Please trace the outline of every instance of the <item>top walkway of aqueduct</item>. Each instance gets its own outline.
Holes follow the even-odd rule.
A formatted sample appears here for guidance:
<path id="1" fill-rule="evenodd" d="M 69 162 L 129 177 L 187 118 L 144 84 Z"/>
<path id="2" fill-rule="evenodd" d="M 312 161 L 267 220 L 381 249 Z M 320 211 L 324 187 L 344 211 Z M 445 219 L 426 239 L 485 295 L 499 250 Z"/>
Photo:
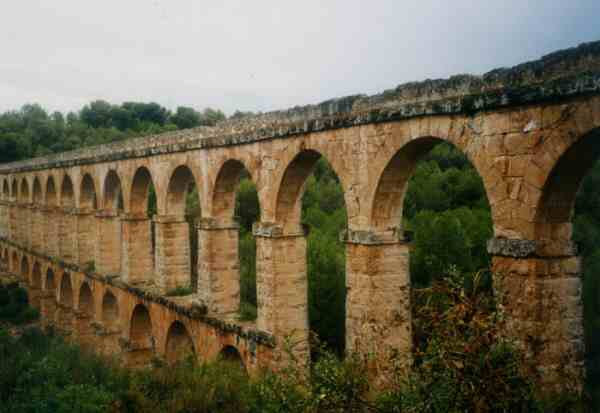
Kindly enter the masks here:
<path id="1" fill-rule="evenodd" d="M 117 160 L 199 149 L 232 145 L 373 123 L 396 121 L 418 116 L 470 114 L 480 111 L 493 110 L 516 106 L 564 100 L 600 91 L 600 40 L 552 53 L 537 60 L 521 64 L 511 68 L 495 69 L 481 76 L 467 75 L 457 75 L 450 78 L 407 83 L 375 95 L 356 95 L 333 99 L 317 104 L 270 112 L 237 120 L 223 121 L 215 127 L 202 127 L 144 137 L 11 163 L 0 166 L 0 174 L 4 174 Z"/>

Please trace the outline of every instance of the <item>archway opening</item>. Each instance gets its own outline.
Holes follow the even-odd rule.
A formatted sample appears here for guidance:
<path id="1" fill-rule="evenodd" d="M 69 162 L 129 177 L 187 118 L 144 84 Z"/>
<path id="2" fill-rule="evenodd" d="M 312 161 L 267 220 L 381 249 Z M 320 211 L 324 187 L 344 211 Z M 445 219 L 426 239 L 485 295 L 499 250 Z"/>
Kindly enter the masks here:
<path id="1" fill-rule="evenodd" d="M 123 193 L 121 185 L 121 181 L 115 170 L 110 170 L 104 179 L 104 185 L 102 191 L 102 213 L 98 221 L 96 257 L 95 267 L 96 271 L 102 274 L 122 274 L 121 264 L 122 244 L 122 224 L 120 216 L 123 212 L 124 206 Z"/>
<path id="2" fill-rule="evenodd" d="M 46 187 L 45 202 L 48 207 L 55 207 L 57 204 L 56 186 L 55 185 L 53 176 L 50 176 L 47 178 Z"/>
<path id="3" fill-rule="evenodd" d="M 135 217 L 134 221 L 128 222 L 130 234 L 136 234 L 127 240 L 128 248 L 127 254 L 129 254 L 128 260 L 131 280 L 154 282 L 156 241 L 155 232 L 155 224 L 153 218 L 157 211 L 157 206 L 156 193 L 151 172 L 145 167 L 139 167 L 136 171 L 133 178 L 130 195 L 129 206 L 129 212 Z"/>
<path id="4" fill-rule="evenodd" d="M 42 187 L 41 186 L 40 180 L 37 176 L 34 178 L 33 185 L 33 203 L 37 206 L 41 206 L 43 199 Z"/>
<path id="5" fill-rule="evenodd" d="M 73 322 L 73 294 L 71 278 L 69 273 L 64 273 L 61 278 L 58 300 L 59 307 L 57 310 L 57 325 L 59 329 L 67 333 L 72 332 Z"/>
<path id="6" fill-rule="evenodd" d="M 46 275 L 45 290 L 48 291 L 54 291 L 55 289 L 55 282 L 54 273 L 51 268 L 48 268 Z"/>
<path id="7" fill-rule="evenodd" d="M 172 225 L 171 230 L 181 236 L 180 232 L 183 230 L 187 239 L 187 252 L 184 247 L 178 250 L 179 254 L 183 253 L 180 259 L 184 260 L 184 268 L 189 264 L 189 274 L 183 274 L 185 280 L 181 286 L 177 281 L 175 288 L 182 288 L 183 291 L 198 292 L 198 233 L 197 228 L 201 218 L 201 209 L 198 188 L 193 174 L 189 167 L 182 165 L 175 169 L 169 181 L 167 193 L 166 211 L 167 215 L 171 215 L 177 217 L 184 217 L 187 224 L 187 228 L 178 224 Z"/>
<path id="8" fill-rule="evenodd" d="M 232 251 L 228 259 L 227 270 L 223 272 L 224 277 L 220 282 L 224 285 L 228 285 L 226 296 L 222 298 L 224 312 L 237 311 L 241 321 L 251 321 L 257 318 L 256 299 L 256 242 L 252 232 L 252 225 L 259 219 L 260 211 L 256 187 L 248 170 L 243 163 L 237 160 L 228 160 L 222 166 L 217 177 L 213 197 L 213 217 L 217 219 L 223 228 L 235 228 L 232 224 L 236 223 L 238 228 L 234 236 L 233 229 L 226 229 L 220 232 L 220 238 L 217 243 L 227 251 Z"/>
<path id="9" fill-rule="evenodd" d="M 89 211 L 97 209 L 97 198 L 95 185 L 93 179 L 90 174 L 85 174 L 82 180 L 81 186 L 80 205 L 81 209 Z"/>
<path id="10" fill-rule="evenodd" d="M 195 351 L 192 339 L 187 330 L 184 324 L 179 321 L 174 321 L 168 330 L 166 343 L 165 358 L 169 364 L 174 364 L 190 358 L 195 358 Z"/>
<path id="11" fill-rule="evenodd" d="M 310 339 L 306 345 L 313 360 L 318 358 L 322 349 L 333 352 L 341 357 L 345 350 L 346 287 L 345 246 L 340 236 L 347 227 L 347 215 L 343 189 L 340 179 L 330 164 L 319 152 L 312 150 L 303 150 L 295 156 L 284 172 L 277 197 L 275 214 L 277 223 L 283 227 L 283 233 L 295 237 L 295 246 L 291 251 L 297 250 L 302 256 L 290 258 L 299 261 L 296 271 L 305 272 L 306 279 L 299 279 L 294 281 L 298 303 L 294 301 L 293 307 L 297 307 L 297 311 L 306 311 L 298 319 L 308 318 L 300 322 L 290 324 L 284 328 L 297 331 L 308 328 L 307 335 L 303 337 L 298 336 L 298 340 Z M 308 232 L 305 242 L 303 235 Z"/>
<path id="12" fill-rule="evenodd" d="M 75 206 L 74 190 L 72 181 L 69 175 L 64 175 L 61 186 L 60 197 L 60 205 L 62 209 L 62 214 L 60 214 L 59 231 L 59 253 L 62 259 L 67 262 L 73 262 L 75 257 L 75 233 L 76 235 L 75 219 L 72 214 L 72 210 Z"/>
<path id="13" fill-rule="evenodd" d="M 29 285 L 31 285 L 30 274 L 30 269 L 29 262 L 26 256 L 23 256 L 21 262 L 20 270 L 20 274 L 23 280 Z"/>
<path id="14" fill-rule="evenodd" d="M 148 310 L 143 304 L 137 304 L 133 311 L 130 324 L 130 340 L 132 347 L 136 350 L 147 350 L 154 349 L 154 341 L 152 333 L 152 324 L 150 315 Z"/>
<path id="15" fill-rule="evenodd" d="M 102 322 L 104 326 L 108 330 L 113 330 L 119 328 L 119 308 L 117 300 L 113 293 L 111 291 L 107 291 L 104 295 L 102 303 Z"/>
<path id="16" fill-rule="evenodd" d="M 463 292 L 474 291 L 486 298 L 492 298 L 492 280 L 487 242 L 494 234 L 489 203 L 483 181 L 477 170 L 460 148 L 438 138 L 425 137 L 409 141 L 395 153 L 384 168 L 377 185 L 372 210 L 372 220 L 375 230 L 384 233 L 394 233 L 394 238 L 400 240 L 399 250 L 409 257 L 405 268 L 392 269 L 390 282 L 398 288 L 389 297 L 401 303 L 394 308 L 405 321 L 397 323 L 391 339 L 398 338 L 397 342 L 402 352 L 412 352 L 414 366 L 422 366 L 423 355 L 434 357 L 436 349 L 429 344 L 437 341 L 450 342 L 443 338 L 446 333 L 445 324 L 434 321 L 445 317 L 439 308 L 431 303 L 446 299 L 452 309 L 456 308 L 455 301 L 451 300 L 453 288 L 461 288 Z M 459 332 L 456 339 L 461 341 L 465 337 Z"/>
<path id="17" fill-rule="evenodd" d="M 95 309 L 92 291 L 88 283 L 84 282 L 80 287 L 79 302 L 79 310 L 85 317 L 89 318 L 93 318 L 95 313 Z"/>
<path id="18" fill-rule="evenodd" d="M 564 277 L 582 277 L 584 336 L 585 345 L 586 389 L 591 396 L 591 411 L 600 410 L 600 276 L 600 194 L 598 190 L 600 182 L 600 129 L 595 129 L 582 137 L 568 148 L 557 161 L 544 186 L 536 217 L 536 239 L 540 244 L 543 253 L 549 256 L 580 256 L 582 267 L 574 274 L 560 274 Z M 569 312 L 563 311 L 560 316 L 561 321 L 569 322 Z M 564 358 L 569 355 L 565 351 Z M 572 319 L 574 324 L 579 322 Z"/>
<path id="19" fill-rule="evenodd" d="M 96 190 L 94 181 L 90 174 L 85 174 L 81 182 L 79 207 L 83 213 L 78 217 L 77 236 L 77 243 L 79 264 L 83 266 L 86 271 L 95 271 L 96 267 L 95 258 L 95 251 L 97 239 L 97 235 L 95 229 L 95 217 L 91 214 L 96 211 L 98 207 Z"/>
<path id="20" fill-rule="evenodd" d="M 245 365 L 242 358 L 240 353 L 237 348 L 231 345 L 227 345 L 222 348 L 219 355 L 218 359 L 222 362 L 226 363 L 232 367 L 237 367 L 244 371 L 246 371 Z"/>
<path id="21" fill-rule="evenodd" d="M 21 204 L 25 205 L 30 203 L 29 184 L 28 182 L 24 177 L 21 182 L 21 184 L 18 198 L 18 202 Z"/>
<path id="22" fill-rule="evenodd" d="M 18 258 L 18 255 L 16 251 L 13 251 L 11 258 L 10 271 L 15 275 L 19 274 L 21 270 L 20 266 L 20 262 Z"/>
<path id="23" fill-rule="evenodd" d="M 120 213 L 123 211 L 124 207 L 123 194 L 122 195 L 121 181 L 118 175 L 115 170 L 110 170 L 105 178 L 103 200 L 103 209 L 113 212 Z"/>

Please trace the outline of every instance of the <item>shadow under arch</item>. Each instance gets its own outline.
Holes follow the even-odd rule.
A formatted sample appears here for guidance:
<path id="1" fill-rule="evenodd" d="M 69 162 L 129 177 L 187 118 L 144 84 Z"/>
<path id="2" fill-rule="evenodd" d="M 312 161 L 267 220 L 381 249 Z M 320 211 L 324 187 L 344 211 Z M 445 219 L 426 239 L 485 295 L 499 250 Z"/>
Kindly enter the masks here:
<path id="1" fill-rule="evenodd" d="M 74 311 L 73 304 L 73 291 L 71 278 L 69 273 L 66 272 L 62 274 L 58 295 L 58 303 L 56 324 L 59 329 L 65 333 L 69 334 L 72 332 L 73 324 L 73 315 Z"/>
<path id="2" fill-rule="evenodd" d="M 119 322 L 120 318 L 119 307 L 118 302 L 114 294 L 110 291 L 106 291 L 103 297 L 102 302 L 102 322 L 104 326 L 108 330 L 114 330 L 119 328 Z"/>
<path id="3" fill-rule="evenodd" d="M 246 367 L 244 363 L 241 355 L 239 351 L 235 346 L 231 345 L 225 345 L 219 353 L 218 358 L 219 361 L 224 362 L 233 367 L 239 367 L 242 371 L 247 372 Z"/>
<path id="4" fill-rule="evenodd" d="M 167 333 L 165 352 L 165 358 L 168 364 L 174 364 L 182 361 L 189 357 L 195 357 L 196 352 L 193 341 L 187 329 L 183 323 L 176 320 L 170 326 Z"/>
<path id="5" fill-rule="evenodd" d="M 42 285 L 42 277 L 40 265 L 38 261 L 35 261 L 32 268 L 31 275 L 31 285 L 29 295 L 29 299 L 31 306 L 37 309 L 40 309 L 40 296 Z"/>
<path id="6" fill-rule="evenodd" d="M 150 362 L 154 354 L 155 342 L 153 335 L 151 317 L 147 307 L 142 304 L 137 304 L 134 309 L 130 320 L 129 333 L 129 342 L 130 348 L 126 356 L 128 366 L 136 368 L 147 366 Z"/>

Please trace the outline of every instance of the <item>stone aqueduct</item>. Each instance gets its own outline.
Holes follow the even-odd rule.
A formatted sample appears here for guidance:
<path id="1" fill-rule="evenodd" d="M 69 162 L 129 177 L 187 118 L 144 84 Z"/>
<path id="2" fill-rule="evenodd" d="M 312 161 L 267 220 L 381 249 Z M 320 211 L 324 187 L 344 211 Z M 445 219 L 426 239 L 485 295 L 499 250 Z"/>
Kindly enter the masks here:
<path id="1" fill-rule="evenodd" d="M 249 371 L 278 366 L 284 341 L 296 343 L 294 351 L 305 352 L 308 332 L 306 248 L 305 233 L 300 223 L 303 186 L 319 157 L 326 157 L 341 180 L 348 214 L 347 230 L 343 235 L 346 247 L 346 349 L 374 357 L 377 366 L 388 366 L 390 357 L 411 353 L 409 248 L 400 226 L 405 188 L 417 161 L 437 142 L 448 141 L 466 153 L 483 180 L 491 208 L 495 237 L 487 244 L 506 311 L 507 330 L 534 356 L 546 378 L 564 374 L 564 367 L 583 375 L 583 341 L 581 264 L 571 240 L 571 216 L 578 185 L 600 153 L 600 43 L 589 43 L 509 69 L 498 69 L 483 76 L 457 76 L 449 79 L 407 84 L 375 96 L 355 96 L 196 129 L 148 137 L 0 166 L 0 255 L 11 271 L 22 275 L 44 319 L 109 353 L 121 352 L 133 364 L 145 363 L 152 354 L 172 359 L 182 349 L 193 349 L 201 360 L 215 358 L 221 351 L 238 352 Z M 257 240 L 258 317 L 255 323 L 235 322 L 239 304 L 238 232 L 234 217 L 236 184 L 245 169 L 257 186 L 262 216 L 252 231 Z M 190 282 L 188 227 L 183 215 L 186 195 L 190 181 L 198 188 L 202 214 L 199 231 L 197 300 L 163 297 L 163 291 Z M 154 249 L 146 199 L 151 184 L 155 187 L 157 203 Z"/>

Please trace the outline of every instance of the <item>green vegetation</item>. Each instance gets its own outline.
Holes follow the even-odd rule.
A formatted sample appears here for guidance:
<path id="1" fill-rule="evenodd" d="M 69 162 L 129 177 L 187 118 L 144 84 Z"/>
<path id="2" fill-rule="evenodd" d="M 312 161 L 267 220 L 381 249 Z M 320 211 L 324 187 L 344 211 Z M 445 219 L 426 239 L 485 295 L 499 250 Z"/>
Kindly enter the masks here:
<path id="1" fill-rule="evenodd" d="M 569 411 L 576 406 L 575 401 L 566 398 L 552 409 L 535 399 L 533 386 L 518 372 L 523 357 L 498 335 L 498 321 L 501 317 L 487 288 L 481 289 L 476 278 L 469 288 L 464 288 L 463 275 L 453 273 L 416 294 L 416 325 L 419 332 L 415 367 L 408 377 L 392 377 L 385 391 L 378 392 L 370 385 L 368 371 L 352 354 L 342 361 L 336 356 L 325 351 L 308 372 L 293 364 L 276 374 L 266 372 L 250 379 L 237 363 L 224 360 L 201 365 L 189 358 L 171 367 L 157 361 L 152 368 L 136 371 L 124 369 L 115 361 L 106 360 L 85 352 L 51 333 L 45 334 L 35 328 L 25 329 L 19 337 L 12 337 L 0 328 L 0 412 L 74 412 L 85 413 L 108 412 L 234 412 L 238 413 L 279 412 L 284 413 L 357 412 L 538 412 Z"/>
<path id="2" fill-rule="evenodd" d="M 18 325 L 25 324 L 38 319 L 39 317 L 39 313 L 36 309 L 29 307 L 27 291 L 19 286 L 15 282 L 7 285 L 0 284 L 0 321 L 2 321 Z"/>
<path id="3" fill-rule="evenodd" d="M 45 337 L 33 331 L 15 339 L 0 334 L 0 369 L 2 397 L 0 411 L 69 411 L 68 406 L 82 406 L 79 411 L 142 411 L 226 411 L 253 412 L 390 411 L 394 412 L 499 411 L 567 411 L 575 408 L 572 400 L 553 401 L 552 407 L 534 401 L 532 386 L 520 375 L 518 367 L 525 362 L 510 344 L 497 337 L 499 313 L 493 302 L 486 241 L 492 236 L 491 212 L 480 176 L 463 154 L 449 144 L 439 144 L 418 164 L 410 180 L 405 197 L 402 226 L 413 242 L 410 267 L 414 291 L 415 366 L 407 380 L 398 380 L 389 391 L 373 399 L 366 373 L 351 355 L 340 361 L 344 353 L 345 287 L 345 249 L 339 235 L 348 226 L 343 193 L 337 176 L 325 159 L 321 159 L 306 184 L 302 205 L 302 223 L 308 228 L 307 251 L 310 326 L 321 344 L 312 348 L 317 353 L 310 377 L 303 377 L 291 366 L 288 372 L 251 381 L 234 369 L 224 369 L 216 364 L 196 366 L 189 362 L 172 371 L 161 368 L 138 374 L 107 365 L 51 336 Z M 223 113 L 209 109 L 201 112 L 179 107 L 174 114 L 154 103 L 125 103 L 118 106 L 97 100 L 75 114 L 48 113 L 37 105 L 26 105 L 19 111 L 0 114 L 0 163 L 148 134 L 214 123 L 224 118 Z M 591 170 L 578 195 L 574 219 L 574 236 L 584 258 L 584 306 L 589 390 L 596 410 L 600 410 L 600 191 L 600 162 Z M 241 320 L 256 319 L 256 242 L 252 234 L 252 224 L 260 219 L 260 205 L 251 177 L 243 174 L 237 193 L 235 214 L 240 226 Z M 23 310 L 23 292 L 0 292 L 0 318 L 19 324 L 36 317 L 31 310 Z M 186 212 L 189 223 L 196 224 L 201 214 L 196 187 L 189 189 Z M 190 224 L 192 260 L 192 290 L 196 287 L 197 233 Z M 150 214 L 157 203 L 153 191 L 148 199 Z M 240 112 L 232 117 L 248 116 Z M 186 288 L 175 295 L 189 292 Z"/>

